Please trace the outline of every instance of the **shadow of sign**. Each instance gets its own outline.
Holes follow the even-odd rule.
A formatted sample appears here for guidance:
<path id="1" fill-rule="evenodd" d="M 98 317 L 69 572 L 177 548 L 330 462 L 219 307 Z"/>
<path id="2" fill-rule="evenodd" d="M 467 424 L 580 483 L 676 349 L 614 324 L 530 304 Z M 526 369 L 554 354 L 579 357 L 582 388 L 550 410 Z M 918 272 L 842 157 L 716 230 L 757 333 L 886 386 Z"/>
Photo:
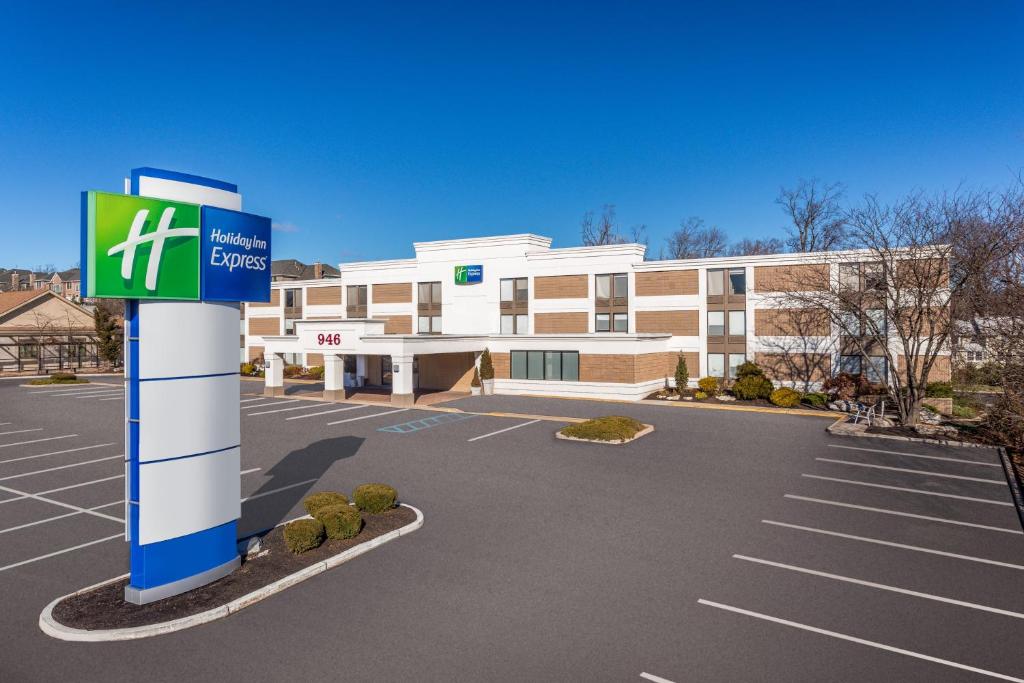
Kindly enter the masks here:
<path id="1" fill-rule="evenodd" d="M 305 510 L 293 513 L 293 508 L 300 504 L 303 498 L 315 489 L 320 479 L 335 462 L 354 456 L 362 445 L 364 438 L 346 436 L 319 441 L 289 453 L 266 472 L 270 478 L 244 500 L 243 505 L 240 536 L 244 537 L 259 534 L 294 516 L 305 514 Z"/>

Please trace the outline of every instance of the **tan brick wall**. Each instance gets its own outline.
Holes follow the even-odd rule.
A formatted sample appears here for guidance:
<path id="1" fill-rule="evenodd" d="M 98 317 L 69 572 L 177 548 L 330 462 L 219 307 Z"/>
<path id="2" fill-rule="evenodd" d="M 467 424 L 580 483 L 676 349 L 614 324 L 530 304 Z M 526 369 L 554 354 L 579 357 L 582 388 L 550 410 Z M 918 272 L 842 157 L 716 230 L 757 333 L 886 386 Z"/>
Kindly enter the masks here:
<path id="1" fill-rule="evenodd" d="M 754 331 L 757 336 L 828 336 L 830 332 L 830 318 L 828 312 L 820 309 L 784 308 L 786 309 L 756 309 Z"/>
<path id="2" fill-rule="evenodd" d="M 640 296 L 689 295 L 698 295 L 698 270 L 692 269 L 690 270 L 679 270 L 639 272 L 635 276 L 635 295 Z"/>
<path id="3" fill-rule="evenodd" d="M 785 353 L 757 352 L 753 361 L 760 365 L 770 379 L 776 382 L 817 382 L 824 381 L 831 373 L 831 354 Z"/>
<path id="4" fill-rule="evenodd" d="M 506 379 L 510 379 L 510 353 L 492 353 L 491 356 L 496 378 Z"/>
<path id="5" fill-rule="evenodd" d="M 384 318 L 386 321 L 384 329 L 384 334 L 412 334 L 412 316 L 408 315 L 394 315 L 385 317 L 377 315 L 377 319 Z"/>
<path id="6" fill-rule="evenodd" d="M 280 305 L 280 294 L 281 290 L 277 289 L 271 289 L 271 298 L 270 303 L 254 302 L 247 304 L 254 307 L 275 307 Z"/>
<path id="7" fill-rule="evenodd" d="M 763 292 L 824 291 L 829 289 L 829 264 L 807 264 L 805 265 L 770 266 L 756 266 L 754 270 L 754 291 Z"/>
<path id="8" fill-rule="evenodd" d="M 306 367 L 324 366 L 324 358 L 323 354 L 319 353 L 308 353 L 306 357 Z"/>
<path id="9" fill-rule="evenodd" d="M 253 317 L 249 319 L 248 335 L 253 336 L 276 335 L 281 334 L 280 319 L 276 317 Z"/>
<path id="10" fill-rule="evenodd" d="M 578 275 L 542 276 L 534 277 L 534 299 L 584 298 L 588 297 L 588 276 L 584 274 Z"/>
<path id="11" fill-rule="evenodd" d="M 370 286 L 370 303 L 412 303 L 412 283 L 386 283 L 384 284 L 374 284 Z"/>
<path id="12" fill-rule="evenodd" d="M 641 333 L 669 333 L 675 336 L 697 336 L 699 332 L 699 312 L 695 310 L 675 310 L 673 311 L 637 311 L 635 315 L 636 332 Z"/>
<path id="13" fill-rule="evenodd" d="M 264 346 L 250 346 L 248 352 L 248 358 L 250 362 L 256 360 L 264 354 Z"/>
<path id="14" fill-rule="evenodd" d="M 949 381 L 951 378 L 951 365 L 949 356 L 937 356 L 927 379 L 929 382 L 942 381 Z M 897 358 L 897 372 L 904 374 L 907 362 L 905 355 L 901 354 Z"/>
<path id="15" fill-rule="evenodd" d="M 419 384 L 421 388 L 462 391 L 468 391 L 472 380 L 475 357 L 473 352 L 466 353 L 453 353 L 421 355 L 418 362 Z M 501 376 L 495 367 L 495 377 Z"/>
<path id="16" fill-rule="evenodd" d="M 635 375 L 634 368 L 635 355 L 623 354 L 580 354 L 580 382 L 633 383 Z"/>
<path id="17" fill-rule="evenodd" d="M 306 305 L 341 305 L 341 286 L 318 286 L 306 288 Z"/>
<path id="18" fill-rule="evenodd" d="M 586 333 L 588 329 L 588 314 L 584 312 L 565 312 L 561 313 L 538 313 L 534 315 L 534 333 L 539 334 L 570 333 Z"/>

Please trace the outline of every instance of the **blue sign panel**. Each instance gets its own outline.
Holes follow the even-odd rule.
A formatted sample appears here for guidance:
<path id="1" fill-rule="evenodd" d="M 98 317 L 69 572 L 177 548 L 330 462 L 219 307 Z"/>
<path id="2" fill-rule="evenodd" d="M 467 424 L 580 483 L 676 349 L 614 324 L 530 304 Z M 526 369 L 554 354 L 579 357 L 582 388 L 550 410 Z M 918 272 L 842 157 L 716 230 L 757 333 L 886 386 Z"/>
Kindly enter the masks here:
<path id="1" fill-rule="evenodd" d="M 455 284 L 472 284 L 481 283 L 483 279 L 483 272 L 482 265 L 464 265 L 455 267 Z"/>
<path id="2" fill-rule="evenodd" d="M 202 230 L 201 257 L 201 300 L 214 301 L 231 301 L 268 302 L 270 298 L 271 266 L 270 242 L 271 238 L 271 222 L 269 218 L 210 206 L 203 206 L 201 222 Z"/>

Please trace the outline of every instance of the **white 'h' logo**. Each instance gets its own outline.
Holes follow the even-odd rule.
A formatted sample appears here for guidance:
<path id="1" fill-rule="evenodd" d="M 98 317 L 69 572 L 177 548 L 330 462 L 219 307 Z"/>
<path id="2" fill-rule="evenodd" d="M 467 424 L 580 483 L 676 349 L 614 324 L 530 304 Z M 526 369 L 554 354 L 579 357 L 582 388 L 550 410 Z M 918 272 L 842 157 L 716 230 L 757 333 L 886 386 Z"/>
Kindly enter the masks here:
<path id="1" fill-rule="evenodd" d="M 108 249 L 107 255 L 112 256 L 117 253 L 124 252 L 121 267 L 121 275 L 123 279 L 130 279 L 133 272 L 136 247 L 147 242 L 153 242 L 146 273 L 145 284 L 146 289 L 151 291 L 155 290 L 160 261 L 165 241 L 173 237 L 194 237 L 199 235 L 199 228 L 179 228 L 171 229 L 170 225 L 175 208 L 170 207 L 163 209 L 156 231 L 145 235 L 141 234 L 149 212 L 146 208 L 137 212 L 125 241 Z"/>

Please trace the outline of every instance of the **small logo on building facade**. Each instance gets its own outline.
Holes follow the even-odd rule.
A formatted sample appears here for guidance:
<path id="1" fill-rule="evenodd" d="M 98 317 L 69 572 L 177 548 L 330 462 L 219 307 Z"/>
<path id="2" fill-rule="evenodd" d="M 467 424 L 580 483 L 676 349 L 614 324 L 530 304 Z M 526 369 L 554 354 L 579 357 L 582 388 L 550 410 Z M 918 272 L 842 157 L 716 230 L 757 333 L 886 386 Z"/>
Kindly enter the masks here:
<path id="1" fill-rule="evenodd" d="M 482 282 L 482 265 L 466 265 L 462 266 L 456 266 L 454 271 L 455 279 L 455 284 L 474 284 Z"/>

